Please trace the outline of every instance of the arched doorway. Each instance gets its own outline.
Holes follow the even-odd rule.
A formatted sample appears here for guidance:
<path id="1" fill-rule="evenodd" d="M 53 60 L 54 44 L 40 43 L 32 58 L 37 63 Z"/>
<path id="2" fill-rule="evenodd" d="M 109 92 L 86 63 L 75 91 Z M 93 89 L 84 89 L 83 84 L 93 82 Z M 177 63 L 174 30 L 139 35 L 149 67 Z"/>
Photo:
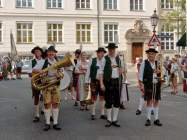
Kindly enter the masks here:
<path id="1" fill-rule="evenodd" d="M 151 35 L 151 31 L 145 27 L 145 26 L 142 20 L 136 20 L 134 25 L 134 29 L 131 29 L 127 30 L 125 37 L 127 40 L 127 47 L 128 57 L 127 55 L 129 62 L 134 63 L 137 57 L 143 57 L 144 55 L 144 51 L 147 45 Z"/>

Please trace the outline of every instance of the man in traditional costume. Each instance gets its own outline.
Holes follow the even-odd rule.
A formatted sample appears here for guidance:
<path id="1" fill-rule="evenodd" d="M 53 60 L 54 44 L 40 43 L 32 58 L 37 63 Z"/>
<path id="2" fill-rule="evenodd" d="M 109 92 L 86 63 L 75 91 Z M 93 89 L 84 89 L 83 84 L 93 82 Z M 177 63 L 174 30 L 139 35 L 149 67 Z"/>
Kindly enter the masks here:
<path id="1" fill-rule="evenodd" d="M 52 109 L 53 121 L 53 129 L 57 130 L 61 130 L 61 126 L 60 128 L 58 121 L 59 111 L 60 103 L 61 99 L 59 85 L 60 87 L 60 83 L 61 82 L 57 83 L 57 84 L 44 89 L 42 92 L 43 93 L 44 103 L 45 110 L 44 110 L 46 122 L 44 129 L 44 131 L 48 131 L 50 128 L 50 121 L 51 111 Z M 50 46 L 47 50 L 47 57 L 44 63 L 44 67 L 42 68 L 45 68 L 49 67 L 57 62 L 56 55 L 57 51 L 56 51 L 54 46 Z M 48 80 L 56 78 L 59 79 L 61 78 L 59 74 L 60 72 L 60 70 L 49 70 L 45 78 L 47 78 L 45 79 L 47 85 Z"/>
<path id="2" fill-rule="evenodd" d="M 154 115 L 155 119 L 154 121 L 154 125 L 158 126 L 162 126 L 162 122 L 161 124 L 160 121 L 158 117 L 159 111 L 159 100 L 161 100 L 161 73 L 160 69 L 158 65 L 158 61 L 155 60 L 156 54 L 159 52 L 154 48 L 148 48 L 150 49 L 146 50 L 147 56 L 148 58 L 142 62 L 142 63 L 140 67 L 139 80 L 142 88 L 143 86 L 144 88 L 144 100 L 147 101 L 147 119 L 145 125 L 146 126 L 150 126 L 151 124 L 151 114 L 152 106 L 154 109 Z"/>
<path id="3" fill-rule="evenodd" d="M 120 125 L 118 123 L 118 116 L 120 105 L 120 95 L 122 83 L 122 76 L 123 70 L 119 56 L 116 55 L 116 48 L 118 48 L 115 43 L 109 43 L 107 47 L 105 48 L 108 48 L 108 55 L 105 56 L 105 61 L 103 79 L 104 79 L 105 91 L 105 105 L 107 112 L 107 125 L 106 123 L 105 127 L 111 127 L 112 125 L 116 127 L 120 127 Z M 112 113 L 113 114 L 113 118 L 112 115 Z M 112 112 L 113 110 L 113 113 Z"/>
<path id="4" fill-rule="evenodd" d="M 43 52 L 43 50 L 38 46 L 34 47 L 31 51 L 31 52 L 34 56 L 34 59 L 32 61 L 32 76 L 33 76 L 41 71 L 44 65 L 45 60 L 42 58 Z M 34 102 L 35 110 L 33 122 L 39 122 L 40 118 L 40 115 L 39 110 L 40 112 L 39 105 L 40 107 L 39 103 L 41 94 L 41 91 L 37 89 L 32 86 L 32 91 Z"/>
<path id="5" fill-rule="evenodd" d="M 73 96 L 75 92 L 76 93 L 74 106 L 78 106 L 78 100 L 79 102 L 78 95 L 77 87 L 78 83 L 77 85 L 78 81 L 78 74 L 75 73 L 75 66 L 72 73 L 72 86 L 71 91 Z M 80 53 L 81 55 L 81 50 L 79 49 L 78 48 L 75 52 L 75 56 L 74 63 L 76 66 L 78 59 L 79 61 Z"/>
<path id="6" fill-rule="evenodd" d="M 104 110 L 104 105 L 105 103 L 104 98 L 104 94 L 105 86 L 104 88 L 103 78 L 104 62 L 105 62 L 104 55 L 106 52 L 107 51 L 103 48 L 101 47 L 96 50 L 97 56 L 98 57 L 93 58 L 90 60 L 88 69 L 86 75 L 85 82 L 86 84 L 90 84 L 91 90 L 91 98 L 93 102 L 91 113 L 91 119 L 94 120 L 96 119 L 95 114 L 96 107 L 96 103 L 98 95 L 99 95 L 100 99 L 100 106 L 101 114 L 100 118 L 102 119 L 106 119 L 105 113 Z"/>

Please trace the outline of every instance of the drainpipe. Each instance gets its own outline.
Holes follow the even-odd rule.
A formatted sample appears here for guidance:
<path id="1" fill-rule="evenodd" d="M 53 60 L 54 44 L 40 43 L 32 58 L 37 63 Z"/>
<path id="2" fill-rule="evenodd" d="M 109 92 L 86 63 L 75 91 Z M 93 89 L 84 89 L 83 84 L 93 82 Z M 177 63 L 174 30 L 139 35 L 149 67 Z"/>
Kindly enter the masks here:
<path id="1" fill-rule="evenodd" d="M 100 23 L 100 11 L 101 13 L 100 4 L 100 0 L 97 0 L 97 23 L 98 31 L 97 29 L 98 41 L 98 47 L 101 47 L 101 42 L 100 31 L 101 31 L 100 28 L 101 30 Z"/>
<path id="2" fill-rule="evenodd" d="M 179 14 L 177 17 L 177 42 L 179 39 Z M 177 0 L 177 12 L 179 12 L 179 1 Z M 181 53 L 181 49 L 179 45 L 178 47 L 178 53 L 180 54 Z"/>

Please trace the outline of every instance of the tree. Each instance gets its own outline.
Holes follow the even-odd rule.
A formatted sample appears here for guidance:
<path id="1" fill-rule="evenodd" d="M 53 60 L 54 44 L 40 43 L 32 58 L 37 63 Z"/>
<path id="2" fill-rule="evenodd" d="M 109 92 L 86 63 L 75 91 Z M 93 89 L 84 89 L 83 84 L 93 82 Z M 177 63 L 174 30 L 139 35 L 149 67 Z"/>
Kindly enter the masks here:
<path id="1" fill-rule="evenodd" d="M 170 0 L 170 2 L 173 2 L 174 6 L 174 8 L 166 13 L 162 12 L 160 16 L 162 17 L 160 18 L 164 20 L 164 24 L 167 25 L 168 29 L 172 27 L 173 28 L 177 30 L 177 35 L 179 39 L 179 34 L 180 36 L 186 32 L 186 0 Z"/>

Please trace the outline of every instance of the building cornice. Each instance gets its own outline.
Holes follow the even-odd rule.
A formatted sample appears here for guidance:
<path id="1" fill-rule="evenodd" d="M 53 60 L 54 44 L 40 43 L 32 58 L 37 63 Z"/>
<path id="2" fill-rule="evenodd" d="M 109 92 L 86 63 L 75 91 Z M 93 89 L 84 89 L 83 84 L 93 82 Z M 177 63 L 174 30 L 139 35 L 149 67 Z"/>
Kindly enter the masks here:
<path id="1" fill-rule="evenodd" d="M 51 13 L 38 13 L 40 14 L 36 13 L 15 13 L 1 12 L 0 15 L 2 17 L 55 17 L 59 18 L 57 17 L 72 18 L 96 18 L 99 16 L 96 14 L 59 14 L 53 13 L 55 14 Z M 98 17 L 103 18 L 109 19 L 107 18 L 122 19 L 136 19 L 140 16 L 138 15 L 116 15 L 118 14 L 114 15 L 115 14 L 111 15 L 101 15 Z M 141 16 L 141 19 L 148 19 L 151 17 L 149 16 Z"/>

